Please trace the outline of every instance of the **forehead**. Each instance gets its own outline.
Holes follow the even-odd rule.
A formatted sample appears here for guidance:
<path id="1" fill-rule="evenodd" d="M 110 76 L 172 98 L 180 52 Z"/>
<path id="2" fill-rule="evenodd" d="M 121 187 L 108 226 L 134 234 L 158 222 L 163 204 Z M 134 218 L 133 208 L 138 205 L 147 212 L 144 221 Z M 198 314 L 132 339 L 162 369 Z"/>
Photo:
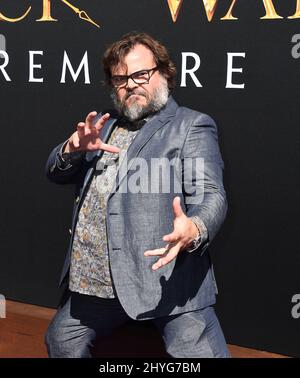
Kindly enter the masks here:
<path id="1" fill-rule="evenodd" d="M 154 56 L 151 50 L 143 45 L 139 44 L 129 51 L 129 53 L 125 57 L 123 61 L 116 66 L 112 68 L 112 75 L 130 74 L 136 71 L 153 68 L 155 64 Z"/>

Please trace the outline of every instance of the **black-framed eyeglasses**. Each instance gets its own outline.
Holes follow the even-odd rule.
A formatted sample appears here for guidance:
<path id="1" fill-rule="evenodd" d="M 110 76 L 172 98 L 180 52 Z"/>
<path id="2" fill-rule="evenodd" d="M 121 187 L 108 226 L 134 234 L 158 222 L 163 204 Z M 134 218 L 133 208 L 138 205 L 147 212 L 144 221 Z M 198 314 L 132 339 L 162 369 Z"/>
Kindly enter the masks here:
<path id="1" fill-rule="evenodd" d="M 133 80 L 136 84 L 148 84 L 150 80 L 150 79 L 154 73 L 158 68 L 158 66 L 155 67 L 150 69 L 145 69 L 134 72 L 132 74 L 128 75 L 116 75 L 111 77 L 111 82 L 112 86 L 117 87 L 119 87 L 127 85 L 129 78 Z"/>

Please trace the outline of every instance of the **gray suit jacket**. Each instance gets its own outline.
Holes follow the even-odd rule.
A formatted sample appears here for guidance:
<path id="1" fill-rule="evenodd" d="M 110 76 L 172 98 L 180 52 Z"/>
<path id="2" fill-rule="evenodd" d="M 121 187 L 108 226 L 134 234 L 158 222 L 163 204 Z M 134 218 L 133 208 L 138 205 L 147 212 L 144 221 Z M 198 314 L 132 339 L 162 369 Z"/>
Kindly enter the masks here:
<path id="1" fill-rule="evenodd" d="M 107 227 L 109 255 L 112 277 L 119 300 L 130 317 L 140 320 L 192 311 L 215 303 L 216 284 L 207 247 L 218 231 L 225 217 L 227 209 L 226 197 L 223 185 L 223 163 L 218 144 L 217 128 L 213 120 L 209 116 L 184 107 L 179 107 L 171 96 L 166 106 L 145 124 L 130 146 L 118 172 L 115 190 L 110 194 L 107 205 Z M 175 260 L 156 271 L 152 271 L 151 266 L 158 258 L 154 256 L 144 257 L 144 251 L 165 246 L 162 236 L 173 231 L 173 219 L 172 202 L 176 195 L 180 195 L 182 208 L 188 216 L 200 216 L 208 230 L 208 241 L 197 250 L 191 253 L 184 251 L 180 252 Z M 102 155 L 102 151 L 83 153 L 83 159 L 64 170 L 59 169 L 57 154 L 63 144 L 59 144 L 50 154 L 46 167 L 47 176 L 52 181 L 62 184 L 75 183 L 76 189 L 70 245 L 63 269 L 61 282 L 66 278 L 69 269 L 73 235 L 81 203 L 93 174 L 95 163 Z M 145 162 L 149 168 L 151 161 L 159 158 L 175 159 L 182 164 L 175 164 L 171 175 L 170 184 L 167 190 L 154 178 L 156 190 L 151 193 L 141 192 L 133 193 L 129 185 L 136 181 L 137 165 Z M 197 178 L 195 166 L 185 169 L 184 165 L 191 158 L 204 158 L 204 167 Z M 101 131 L 102 140 L 106 141 L 114 127 L 116 119 L 110 119 Z M 186 189 L 181 181 L 182 190 L 180 194 L 173 182 L 183 177 L 184 183 L 189 183 L 199 190 L 195 192 Z M 143 167 L 140 179 L 149 184 L 151 180 L 151 170 Z"/>

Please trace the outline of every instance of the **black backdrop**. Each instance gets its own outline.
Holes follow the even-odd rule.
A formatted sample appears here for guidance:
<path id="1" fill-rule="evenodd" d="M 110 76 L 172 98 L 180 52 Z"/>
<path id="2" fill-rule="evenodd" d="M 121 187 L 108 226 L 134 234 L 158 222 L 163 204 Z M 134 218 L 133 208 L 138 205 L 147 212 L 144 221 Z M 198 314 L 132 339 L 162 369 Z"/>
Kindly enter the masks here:
<path id="1" fill-rule="evenodd" d="M 68 241 L 73 191 L 72 187 L 61 187 L 48 183 L 44 175 L 44 165 L 50 150 L 70 135 L 76 123 L 83 119 L 89 111 L 101 109 L 110 105 L 108 92 L 102 84 L 101 57 L 106 46 L 126 32 L 133 30 L 146 31 L 166 44 L 178 68 L 178 83 L 174 96 L 179 103 L 210 114 L 218 123 L 221 149 L 225 163 L 225 182 L 230 206 L 226 222 L 211 247 L 220 292 L 217 309 L 228 342 L 300 357 L 299 341 L 300 319 L 292 315 L 292 296 L 300 291 L 299 282 L 300 258 L 298 242 L 299 230 L 299 154 L 298 95 L 300 60 L 292 56 L 292 37 L 300 32 L 300 19 L 287 19 L 295 13 L 297 0 L 273 0 L 273 5 L 282 19 L 261 19 L 266 13 L 263 0 L 238 0 L 232 12 L 237 20 L 220 20 L 227 12 L 232 1 L 219 1 L 212 21 L 208 22 L 202 0 L 184 0 L 176 22 L 173 22 L 167 0 L 69 0 L 72 4 L 86 11 L 91 18 L 101 25 L 100 29 L 81 19 L 61 1 L 51 1 L 51 13 L 57 22 L 36 22 L 42 15 L 43 1 L 0 1 L 0 13 L 12 18 L 21 16 L 28 7 L 33 6 L 25 19 L 19 22 L 0 21 L 0 32 L 5 38 L 9 62 L 5 69 L 11 80 L 7 82 L 0 69 L 1 175 L 1 240 L 0 293 L 11 299 L 55 308 L 60 294 L 57 284 Z M 197 87 L 188 76 L 186 87 L 180 87 L 182 52 L 197 53 L 201 59 L 201 65 L 196 74 L 203 87 Z M 60 83 L 65 50 L 75 70 L 87 50 L 89 66 L 90 83 L 85 84 L 82 71 L 75 83 L 67 69 L 66 83 Z M 244 89 L 226 88 L 227 53 L 245 53 L 245 58 L 234 58 L 234 66 L 243 68 L 243 73 L 233 73 L 233 82 L 245 85 Z M 29 82 L 29 51 L 43 51 L 43 55 L 35 55 L 34 62 L 42 67 L 34 71 L 35 77 L 43 77 L 43 82 Z M 192 67 L 194 62 L 191 58 L 187 64 Z"/>

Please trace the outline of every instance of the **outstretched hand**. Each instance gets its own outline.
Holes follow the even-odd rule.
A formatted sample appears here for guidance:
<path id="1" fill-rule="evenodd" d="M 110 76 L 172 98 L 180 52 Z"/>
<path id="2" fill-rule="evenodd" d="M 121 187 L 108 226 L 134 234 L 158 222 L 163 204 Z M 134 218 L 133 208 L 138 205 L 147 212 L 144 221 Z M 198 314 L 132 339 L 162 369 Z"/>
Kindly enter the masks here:
<path id="1" fill-rule="evenodd" d="M 165 247 L 153 250 L 149 250 L 144 252 L 144 256 L 161 256 L 158 260 L 152 267 L 153 270 L 156 270 L 165 265 L 169 263 L 176 258 L 179 252 L 183 250 L 190 245 L 192 241 L 196 238 L 198 234 L 198 230 L 195 224 L 186 216 L 181 207 L 180 202 L 180 197 L 175 197 L 173 201 L 174 227 L 173 231 L 169 234 L 163 236 L 163 240 L 168 243 Z"/>
<path id="2" fill-rule="evenodd" d="M 98 112 L 94 111 L 88 114 L 86 118 L 85 122 L 80 122 L 78 123 L 76 132 L 73 133 L 69 139 L 64 151 L 66 153 L 80 151 L 89 151 L 102 150 L 114 153 L 118 153 L 120 150 L 118 147 L 107 144 L 103 142 L 100 138 L 100 131 L 110 117 L 109 112 L 100 117 L 98 121 L 94 125 L 94 120 Z"/>

